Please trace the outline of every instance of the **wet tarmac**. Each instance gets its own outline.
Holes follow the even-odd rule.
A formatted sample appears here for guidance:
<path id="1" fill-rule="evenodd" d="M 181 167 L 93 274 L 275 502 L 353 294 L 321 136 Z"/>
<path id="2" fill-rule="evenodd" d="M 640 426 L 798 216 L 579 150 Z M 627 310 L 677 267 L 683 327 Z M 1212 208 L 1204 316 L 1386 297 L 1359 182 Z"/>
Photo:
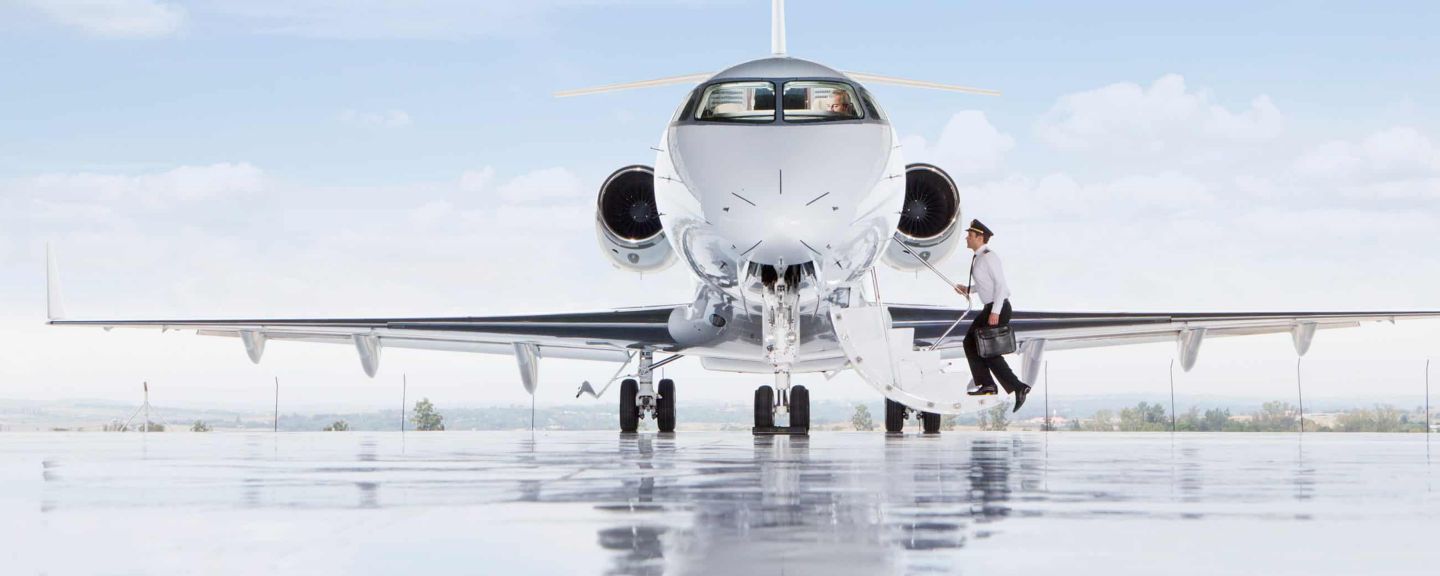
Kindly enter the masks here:
<path id="1" fill-rule="evenodd" d="M 949 433 L 936 437 L 820 432 L 808 438 L 756 437 L 741 433 L 619 434 L 595 432 L 525 433 L 350 433 L 284 434 L 0 434 L 0 564 L 5 574 L 979 574 L 1434 574 L 1440 571 L 1440 509 L 1426 436 L 1416 435 L 1290 434 Z"/>

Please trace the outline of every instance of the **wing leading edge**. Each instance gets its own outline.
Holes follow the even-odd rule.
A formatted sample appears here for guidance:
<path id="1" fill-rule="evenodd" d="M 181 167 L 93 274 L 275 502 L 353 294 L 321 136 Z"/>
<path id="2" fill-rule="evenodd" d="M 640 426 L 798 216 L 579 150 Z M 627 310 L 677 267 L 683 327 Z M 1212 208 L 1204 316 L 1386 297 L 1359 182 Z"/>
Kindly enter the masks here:
<path id="1" fill-rule="evenodd" d="M 667 328 L 667 320 L 675 305 L 593 312 L 482 317 L 308 319 L 117 320 L 84 320 L 50 319 L 50 325 L 113 328 L 143 328 L 167 330 L 192 330 L 201 335 L 240 338 L 250 359 L 258 364 L 267 342 L 279 340 L 355 345 L 367 374 L 374 377 L 382 348 L 402 348 L 514 355 L 522 348 L 533 347 L 540 357 L 625 362 L 634 348 L 649 347 L 668 351 L 676 345 Z"/>
<path id="2" fill-rule="evenodd" d="M 1016 311 L 1011 320 L 1028 372 L 1034 369 L 1044 351 L 1074 349 L 1173 341 L 1179 344 L 1182 368 L 1193 368 L 1201 342 L 1208 337 L 1290 333 L 1297 355 L 1305 355 L 1316 330 L 1355 327 L 1364 322 L 1394 322 L 1400 319 L 1440 318 L 1440 311 L 1336 312 L 1253 312 L 1209 313 L 1197 312 L 1143 313 L 1023 312 Z M 948 358 L 961 355 L 963 333 L 978 312 L 949 308 L 898 305 L 888 307 L 895 327 L 915 329 L 915 347 L 932 347 L 954 320 L 964 315 L 963 323 L 938 346 Z"/>

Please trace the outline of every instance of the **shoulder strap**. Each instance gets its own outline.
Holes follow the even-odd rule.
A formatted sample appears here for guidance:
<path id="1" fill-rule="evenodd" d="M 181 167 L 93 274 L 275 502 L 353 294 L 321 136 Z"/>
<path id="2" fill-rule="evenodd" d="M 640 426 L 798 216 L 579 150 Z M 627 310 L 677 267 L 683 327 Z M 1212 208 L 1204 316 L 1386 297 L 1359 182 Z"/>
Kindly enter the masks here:
<path id="1" fill-rule="evenodd" d="M 970 265 L 966 288 L 969 290 L 973 290 L 973 282 L 974 268 L 979 256 L 978 252 L 972 257 L 972 261 Z"/>

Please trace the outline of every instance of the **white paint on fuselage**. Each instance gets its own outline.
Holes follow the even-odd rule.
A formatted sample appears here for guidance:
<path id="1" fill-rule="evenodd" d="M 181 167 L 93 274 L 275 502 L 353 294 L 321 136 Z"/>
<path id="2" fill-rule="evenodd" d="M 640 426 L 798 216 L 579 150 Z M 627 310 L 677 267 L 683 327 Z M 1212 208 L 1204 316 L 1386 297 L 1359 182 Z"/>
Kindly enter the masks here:
<path id="1" fill-rule="evenodd" d="M 897 224 L 904 195 L 904 164 L 892 126 L 872 118 L 867 121 L 747 124 L 712 122 L 680 122 L 671 124 L 662 136 L 656 163 L 656 201 L 667 237 L 682 260 L 701 281 L 736 298 L 756 300 L 755 294 L 741 294 L 754 284 L 744 284 L 744 268 L 751 262 L 779 267 L 813 262 L 818 282 L 801 287 L 802 302 L 823 298 L 835 288 L 852 284 L 875 263 Z M 839 72 L 811 62 L 789 58 L 768 58 L 731 67 L 704 84 L 726 79 L 770 80 L 779 88 L 786 79 L 834 79 L 862 87 Z"/>

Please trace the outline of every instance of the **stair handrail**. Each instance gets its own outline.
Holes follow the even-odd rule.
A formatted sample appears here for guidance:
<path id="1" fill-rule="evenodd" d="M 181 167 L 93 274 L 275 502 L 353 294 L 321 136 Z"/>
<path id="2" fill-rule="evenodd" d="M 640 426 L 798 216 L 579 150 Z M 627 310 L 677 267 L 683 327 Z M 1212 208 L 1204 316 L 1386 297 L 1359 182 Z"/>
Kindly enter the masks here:
<path id="1" fill-rule="evenodd" d="M 898 231 L 890 238 L 906 252 L 918 260 L 927 268 L 954 290 L 957 285 L 941 271 L 924 258 L 917 254 L 902 241 Z M 966 309 L 947 329 L 926 351 L 933 351 L 944 341 L 972 310 L 972 303 L 968 295 L 965 295 Z"/>

